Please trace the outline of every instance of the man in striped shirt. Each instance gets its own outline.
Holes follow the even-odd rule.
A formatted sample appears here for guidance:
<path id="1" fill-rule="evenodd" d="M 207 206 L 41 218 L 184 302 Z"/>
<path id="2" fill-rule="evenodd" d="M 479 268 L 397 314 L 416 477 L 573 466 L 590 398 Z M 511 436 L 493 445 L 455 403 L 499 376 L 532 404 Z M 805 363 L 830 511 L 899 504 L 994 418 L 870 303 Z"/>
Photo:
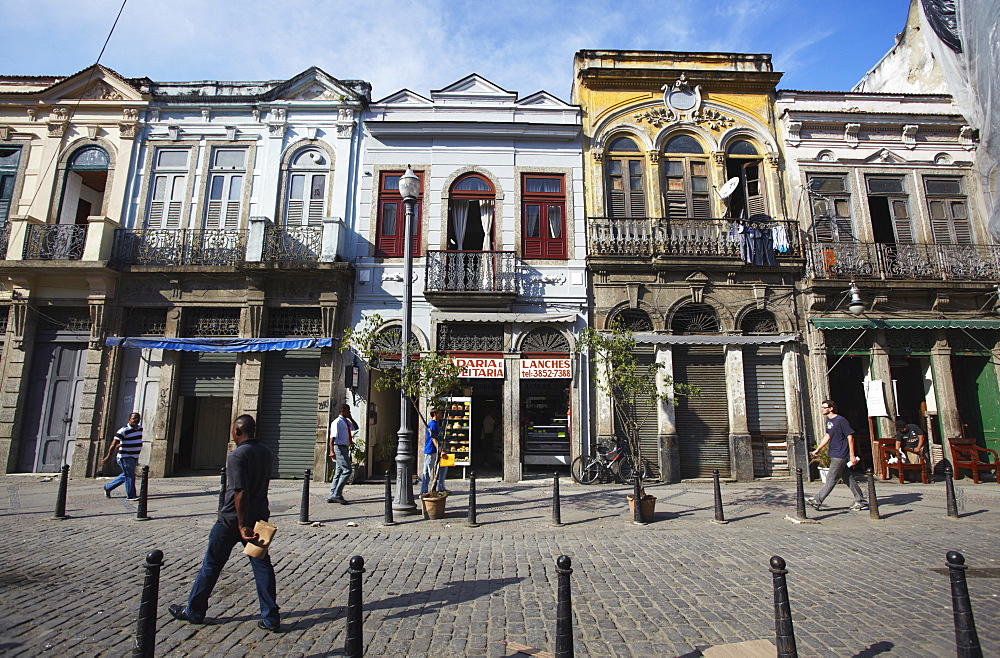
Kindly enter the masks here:
<path id="1" fill-rule="evenodd" d="M 111 491 L 123 483 L 125 484 L 126 500 L 136 500 L 137 496 L 135 484 L 135 472 L 142 446 L 143 438 L 143 431 L 140 424 L 141 416 L 138 412 L 134 412 L 129 417 L 128 424 L 117 431 L 109 446 L 102 463 L 108 462 L 114 449 L 118 447 L 119 451 L 117 462 L 122 470 L 122 473 L 104 487 L 105 496 L 111 499 Z"/>

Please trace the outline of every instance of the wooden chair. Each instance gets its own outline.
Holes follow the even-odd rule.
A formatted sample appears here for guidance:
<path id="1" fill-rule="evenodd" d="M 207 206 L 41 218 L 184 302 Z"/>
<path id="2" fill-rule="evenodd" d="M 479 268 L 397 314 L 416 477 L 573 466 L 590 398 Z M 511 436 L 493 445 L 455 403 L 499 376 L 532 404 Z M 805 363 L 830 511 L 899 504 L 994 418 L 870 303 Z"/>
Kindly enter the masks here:
<path id="1" fill-rule="evenodd" d="M 960 469 L 969 469 L 972 473 L 974 483 L 979 483 L 979 471 L 997 473 L 1000 460 L 996 451 L 978 446 L 974 438 L 962 436 L 949 439 L 951 448 L 952 462 L 955 478 L 959 476 Z M 985 460 L 980 459 L 980 453 L 985 453 Z M 992 462 L 988 461 L 988 454 L 992 454 Z M 1000 475 L 996 480 L 1000 485 Z"/>
<path id="2" fill-rule="evenodd" d="M 909 471 L 920 472 L 921 482 L 928 485 L 928 466 L 923 455 L 919 455 L 919 463 L 901 462 L 899 453 L 896 449 L 896 439 L 878 439 L 878 456 L 883 480 L 888 480 L 890 476 L 889 469 L 897 470 L 901 484 L 905 483 L 905 473 Z M 895 463 L 889 463 L 888 459 L 894 456 L 898 459 Z"/>

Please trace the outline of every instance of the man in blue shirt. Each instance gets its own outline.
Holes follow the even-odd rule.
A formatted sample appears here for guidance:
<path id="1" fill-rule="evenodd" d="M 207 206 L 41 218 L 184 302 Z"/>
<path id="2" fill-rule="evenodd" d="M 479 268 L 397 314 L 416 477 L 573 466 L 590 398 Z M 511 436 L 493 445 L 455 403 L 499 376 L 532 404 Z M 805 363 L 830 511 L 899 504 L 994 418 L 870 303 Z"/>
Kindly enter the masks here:
<path id="1" fill-rule="evenodd" d="M 826 416 L 826 433 L 823 440 L 811 454 L 815 458 L 823 447 L 829 445 L 830 466 L 825 485 L 815 497 L 808 497 L 805 501 L 818 510 L 839 479 L 843 476 L 855 498 L 855 502 L 850 509 L 857 511 L 868 509 L 868 504 L 860 488 L 855 480 L 855 474 L 850 468 L 860 461 L 855 448 L 854 431 L 846 419 L 836 413 L 836 403 L 831 400 L 824 400 L 821 404 L 821 413 Z"/>
<path id="2" fill-rule="evenodd" d="M 441 431 L 438 419 L 440 411 L 433 407 L 430 411 L 431 420 L 427 424 L 424 452 L 424 459 L 421 480 L 420 496 L 429 491 L 429 485 L 433 475 L 434 466 L 438 463 L 438 454 L 440 447 Z M 436 491 L 445 492 L 444 484 L 447 471 L 447 467 L 439 467 Z"/>

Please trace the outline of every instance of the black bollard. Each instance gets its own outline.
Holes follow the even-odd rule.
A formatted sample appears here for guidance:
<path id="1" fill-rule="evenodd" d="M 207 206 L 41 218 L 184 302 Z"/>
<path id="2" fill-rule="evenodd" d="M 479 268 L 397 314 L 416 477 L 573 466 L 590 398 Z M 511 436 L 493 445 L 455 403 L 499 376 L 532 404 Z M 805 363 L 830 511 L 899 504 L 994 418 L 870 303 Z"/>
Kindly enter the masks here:
<path id="1" fill-rule="evenodd" d="M 156 626 L 160 569 L 163 561 L 163 553 L 159 550 L 153 550 L 147 554 L 144 566 L 146 571 L 144 581 L 133 649 L 132 657 L 153 658 L 156 640 Z"/>
<path id="2" fill-rule="evenodd" d="M 70 518 L 66 513 L 66 506 L 68 482 L 69 465 L 62 465 L 56 503 L 53 520 L 61 520 Z"/>
<path id="3" fill-rule="evenodd" d="M 723 510 L 721 495 L 721 489 L 719 472 L 718 468 L 713 470 L 714 486 L 715 523 L 726 523 Z"/>
<path id="4" fill-rule="evenodd" d="M 552 526 L 562 526 L 561 517 L 559 481 L 559 473 L 553 473 L 553 487 L 552 510 Z"/>
<path id="5" fill-rule="evenodd" d="M 947 511 L 947 516 L 955 519 L 959 518 L 953 479 L 953 471 L 950 465 L 945 465 L 945 472 L 946 501 Z"/>
<path id="6" fill-rule="evenodd" d="M 477 521 L 476 498 L 476 480 L 475 471 L 470 472 L 469 483 L 468 514 L 466 526 L 470 527 L 480 527 Z"/>
<path id="7" fill-rule="evenodd" d="M 141 476 L 136 520 L 142 521 L 151 519 L 148 515 L 148 483 L 149 465 L 143 465 L 141 469 Z"/>
<path id="8" fill-rule="evenodd" d="M 557 605 L 555 658 L 570 658 L 574 655 L 573 640 L 573 628 L 570 577 L 572 573 L 571 560 L 568 556 L 561 555 L 556 560 L 558 577 L 557 594 Z"/>
<path id="9" fill-rule="evenodd" d="M 311 469 L 305 469 L 300 505 L 300 513 L 298 523 L 300 525 L 310 525 L 309 514 L 309 488 L 311 481 L 311 477 L 312 473 Z"/>
<path id="10" fill-rule="evenodd" d="M 641 525 L 645 524 L 642 515 L 641 483 L 640 478 L 638 473 L 636 473 L 633 485 L 633 524 L 637 524 Z"/>
<path id="11" fill-rule="evenodd" d="M 955 551 L 951 551 L 946 554 L 947 565 L 950 571 L 950 575 L 957 655 L 960 658 L 982 658 L 983 654 L 980 646 L 976 629 L 967 585 L 965 572 L 966 568 L 964 555 Z"/>
<path id="12" fill-rule="evenodd" d="M 350 559 L 349 566 L 350 580 L 347 613 L 347 628 L 345 650 L 344 655 L 350 658 L 361 658 L 364 652 L 363 631 L 362 577 L 364 571 L 364 559 L 360 556 L 355 556 Z"/>
<path id="13" fill-rule="evenodd" d="M 770 569 L 773 580 L 776 640 L 778 658 L 797 658 L 797 653 L 786 578 L 787 573 L 785 560 L 779 556 L 773 556 L 770 560 Z"/>
<path id="14" fill-rule="evenodd" d="M 797 487 L 796 492 L 796 518 L 802 520 L 807 519 L 802 474 L 802 468 L 796 468 L 796 483 Z"/>
<path id="15" fill-rule="evenodd" d="M 224 505 L 226 495 L 227 483 L 226 468 L 222 467 L 220 473 L 220 477 L 221 481 L 220 486 L 219 501 L 218 510 L 221 511 Z"/>
<path id="16" fill-rule="evenodd" d="M 878 507 L 878 501 L 876 493 L 874 474 L 872 468 L 866 469 L 866 474 L 868 485 L 868 494 L 870 513 L 870 518 L 873 520 L 881 520 L 881 518 Z"/>
<path id="17" fill-rule="evenodd" d="M 383 526 L 393 526 L 397 524 L 394 520 L 392 505 L 393 499 L 391 485 L 390 470 L 386 470 L 384 479 L 385 483 L 384 496 L 384 517 Z"/>

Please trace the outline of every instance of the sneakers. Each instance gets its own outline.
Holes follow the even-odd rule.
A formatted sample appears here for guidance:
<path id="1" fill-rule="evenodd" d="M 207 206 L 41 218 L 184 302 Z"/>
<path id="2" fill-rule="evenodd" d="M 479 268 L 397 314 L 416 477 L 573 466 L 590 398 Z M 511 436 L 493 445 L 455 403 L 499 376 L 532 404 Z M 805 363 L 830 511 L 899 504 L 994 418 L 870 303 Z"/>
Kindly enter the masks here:
<path id="1" fill-rule="evenodd" d="M 821 506 L 821 503 L 817 501 L 814 497 L 806 497 L 804 501 L 816 510 L 820 510 Z"/>
<path id="2" fill-rule="evenodd" d="M 862 511 L 869 510 L 869 505 L 866 503 L 855 502 L 850 508 L 853 511 Z"/>
<path id="3" fill-rule="evenodd" d="M 104 488 L 104 493 L 106 498 L 109 499 L 113 496 L 111 496 L 111 491 L 106 488 Z"/>
<path id="4" fill-rule="evenodd" d="M 343 505 L 347 505 L 349 503 L 343 497 L 339 496 L 331 496 L 327 498 L 327 503 L 338 503 Z"/>

